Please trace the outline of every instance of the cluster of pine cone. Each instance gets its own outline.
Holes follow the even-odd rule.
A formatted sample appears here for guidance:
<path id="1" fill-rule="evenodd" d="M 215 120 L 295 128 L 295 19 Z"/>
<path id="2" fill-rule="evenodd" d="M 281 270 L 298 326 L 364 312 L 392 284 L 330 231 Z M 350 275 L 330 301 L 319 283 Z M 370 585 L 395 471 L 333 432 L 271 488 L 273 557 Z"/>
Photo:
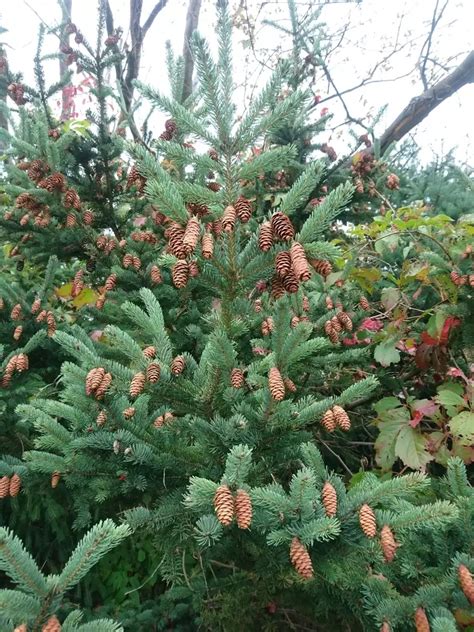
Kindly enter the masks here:
<path id="1" fill-rule="evenodd" d="M 341 406 L 335 405 L 332 409 L 328 409 L 324 414 L 322 418 L 321 423 L 325 429 L 329 432 L 333 432 L 338 426 L 341 430 L 346 431 L 350 430 L 351 424 L 350 419 L 346 411 Z"/>
<path id="2" fill-rule="evenodd" d="M 85 387 L 85 391 L 87 396 L 93 395 L 98 400 L 104 399 L 103 398 L 110 386 L 112 381 L 112 377 L 111 373 L 105 371 L 104 367 L 98 367 L 90 370 L 86 376 Z"/>
<path id="3" fill-rule="evenodd" d="M 348 313 L 344 311 L 339 311 L 335 316 L 325 322 L 324 326 L 324 330 L 326 334 L 333 344 L 337 344 L 339 341 L 339 334 L 344 330 L 348 332 L 352 332 L 353 328 L 353 324 L 351 319 Z"/>
<path id="4" fill-rule="evenodd" d="M 53 336 L 56 331 L 56 320 L 54 315 L 51 311 L 43 310 L 36 316 L 36 323 L 46 322 L 48 336 Z M 10 314 L 10 319 L 15 323 L 17 323 L 24 320 L 25 316 L 23 312 L 21 304 L 17 303 L 13 307 Z M 17 366 L 10 365 L 5 381 L 3 382 L 3 386 L 8 386 L 14 370 L 20 371 L 25 369 L 21 369 L 18 367 L 23 366 L 24 359 L 22 359 L 20 364 Z M 15 341 L 19 341 L 23 333 L 23 324 L 15 324 L 12 337 Z M 31 309 L 31 314 L 34 315 L 40 310 L 41 302 L 39 298 L 36 298 L 33 303 Z M 0 296 L 0 310 L 3 310 L 5 306 L 4 300 Z"/>
<path id="5" fill-rule="evenodd" d="M 453 270 L 450 274 L 451 279 L 455 285 L 460 286 L 467 284 L 474 288 L 474 274 L 467 274 L 461 275 L 458 271 Z"/>
<path id="6" fill-rule="evenodd" d="M 16 472 L 10 477 L 6 476 L 6 475 L 0 478 L 0 499 L 8 497 L 16 497 L 20 491 L 21 485 L 21 480 L 20 476 Z"/>
<path id="7" fill-rule="evenodd" d="M 19 373 L 26 371 L 29 367 L 29 360 L 27 355 L 23 353 L 12 355 L 8 361 L 5 367 L 0 385 L 4 388 L 8 387 L 11 383 L 11 379 L 15 371 Z"/>
<path id="8" fill-rule="evenodd" d="M 214 496 L 214 506 L 217 518 L 223 526 L 230 526 L 235 518 L 239 529 L 247 529 L 250 527 L 252 518 L 252 504 L 250 496 L 244 489 L 238 489 L 234 496 L 228 485 L 222 484 L 217 489 Z"/>

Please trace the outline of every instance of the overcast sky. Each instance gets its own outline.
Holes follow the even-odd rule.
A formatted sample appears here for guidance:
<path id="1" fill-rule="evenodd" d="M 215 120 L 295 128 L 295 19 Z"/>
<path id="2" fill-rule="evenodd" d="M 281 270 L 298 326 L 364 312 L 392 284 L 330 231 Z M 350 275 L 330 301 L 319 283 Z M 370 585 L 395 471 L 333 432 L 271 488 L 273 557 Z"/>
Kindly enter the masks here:
<path id="1" fill-rule="evenodd" d="M 346 44 L 336 51 L 331 69 L 339 90 L 352 86 L 380 59 L 397 38 L 403 49 L 393 58 L 391 66 L 377 72 L 376 77 L 385 79 L 407 73 L 416 63 L 436 0 L 363 0 L 360 4 L 345 2 L 331 4 L 324 9 L 322 17 L 328 26 L 328 32 L 334 31 L 348 21 L 350 25 Z M 416 130 L 416 140 L 423 146 L 423 160 L 429 160 L 433 153 L 442 154 L 455 146 L 457 159 L 473 166 L 472 152 L 473 140 L 474 84 L 470 84 L 442 104 Z M 58 23 L 60 14 L 56 0 L 0 0 L 1 24 L 9 30 L 2 39 L 9 44 L 8 55 L 12 69 L 22 70 L 28 83 L 33 82 L 32 65 L 40 16 L 47 25 Z M 183 0 L 168 0 L 168 4 L 156 20 L 146 39 L 140 79 L 165 91 L 167 83 L 164 57 L 165 43 L 168 39 L 176 51 L 181 53 L 184 22 L 187 2 Z M 374 113 L 384 106 L 389 106 L 377 129 L 380 134 L 412 97 L 422 92 L 419 74 L 414 73 L 397 81 L 373 84 L 346 97 L 352 116 L 364 116 L 367 112 Z M 456 54 L 466 54 L 472 46 L 472 30 L 474 22 L 474 0 L 450 0 L 440 27 L 433 41 L 433 50 L 440 61 Z M 265 2 L 230 0 L 237 21 L 242 24 L 246 15 L 241 7 L 247 7 L 250 17 L 256 20 L 257 47 L 272 50 L 279 42 L 284 49 L 287 43 L 262 21 L 274 18 L 284 24 L 287 16 L 285 0 Z M 243 30 L 237 30 L 234 58 L 236 83 L 262 83 L 267 72 L 255 60 Z M 97 0 L 73 0 L 73 19 L 89 39 L 94 41 Z M 214 36 L 214 13 L 212 0 L 204 0 L 199 29 L 212 43 Z M 110 0 L 117 25 L 128 25 L 129 0 Z M 348 138 L 339 129 L 326 139 L 341 153 L 346 150 Z M 334 99 L 327 104 L 337 121 L 342 114 L 341 108 Z M 57 62 L 52 62 L 47 69 L 53 79 L 57 77 Z M 144 0 L 143 16 L 147 16 L 155 2 Z M 301 12 L 307 11 L 308 1 L 297 1 Z M 321 84 L 321 94 L 325 94 L 326 86 Z M 51 37 L 51 47 L 57 45 Z"/>

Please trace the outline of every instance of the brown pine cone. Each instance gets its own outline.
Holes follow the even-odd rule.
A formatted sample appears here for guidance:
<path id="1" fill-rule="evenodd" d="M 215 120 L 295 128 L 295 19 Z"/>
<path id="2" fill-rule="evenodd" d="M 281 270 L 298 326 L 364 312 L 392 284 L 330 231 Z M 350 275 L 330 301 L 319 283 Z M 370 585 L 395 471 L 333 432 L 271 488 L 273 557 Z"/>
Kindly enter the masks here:
<path id="1" fill-rule="evenodd" d="M 263 336 L 268 336 L 273 330 L 273 318 L 269 317 L 263 320 L 261 327 L 261 331 Z"/>
<path id="2" fill-rule="evenodd" d="M 232 523 L 234 515 L 234 500 L 231 491 L 227 485 L 223 484 L 218 487 L 215 493 L 214 500 L 214 506 L 217 518 L 223 526 L 228 526 Z"/>
<path id="3" fill-rule="evenodd" d="M 20 476 L 16 473 L 14 473 L 10 480 L 9 489 L 9 495 L 12 497 L 16 497 L 18 494 L 20 490 L 21 486 L 21 481 Z"/>
<path id="4" fill-rule="evenodd" d="M 450 274 L 451 279 L 455 285 L 461 286 L 460 285 L 465 285 L 465 280 L 463 276 L 458 272 L 456 270 L 452 270 Z"/>
<path id="5" fill-rule="evenodd" d="M 51 192 L 55 191 L 60 192 L 64 192 L 66 189 L 66 181 L 63 175 L 58 172 L 56 172 L 46 177 L 38 182 L 37 186 Z"/>
<path id="6" fill-rule="evenodd" d="M 359 522 L 362 530 L 367 537 L 371 538 L 375 537 L 376 533 L 376 518 L 374 513 L 372 509 L 368 504 L 363 504 L 359 511 Z"/>
<path id="7" fill-rule="evenodd" d="M 271 220 L 271 225 L 274 235 L 279 239 L 283 241 L 288 241 L 294 238 L 295 233 L 294 228 L 289 217 L 282 212 L 278 211 L 272 215 Z"/>
<path id="8" fill-rule="evenodd" d="M 388 525 L 384 525 L 381 530 L 380 536 L 381 538 L 381 546 L 384 556 L 385 560 L 388 562 L 392 562 L 395 556 L 398 545 L 390 528 Z"/>
<path id="9" fill-rule="evenodd" d="M 112 375 L 109 373 L 105 373 L 105 374 L 100 384 L 95 393 L 95 398 L 98 400 L 102 399 L 107 391 L 112 381 Z"/>
<path id="10" fill-rule="evenodd" d="M 194 278 L 195 277 L 199 275 L 199 268 L 197 262 L 198 261 L 193 260 L 188 263 L 189 276 Z"/>
<path id="11" fill-rule="evenodd" d="M 333 409 L 334 418 L 336 423 L 343 431 L 347 431 L 350 429 L 351 425 L 350 419 L 348 415 L 344 409 L 340 406 L 334 406 Z"/>
<path id="12" fill-rule="evenodd" d="M 148 346 L 143 350 L 143 354 L 146 358 L 151 359 L 155 358 L 156 356 L 156 348 L 153 346 Z"/>
<path id="13" fill-rule="evenodd" d="M 365 296 L 361 296 L 359 302 L 360 307 L 364 310 L 366 311 L 370 309 L 370 304 L 368 300 Z"/>
<path id="14" fill-rule="evenodd" d="M 299 283 L 297 278 L 293 270 L 290 270 L 288 274 L 282 279 L 282 283 L 285 290 L 289 293 L 296 293 L 299 287 Z"/>
<path id="15" fill-rule="evenodd" d="M 146 380 L 144 372 L 137 372 L 133 377 L 131 381 L 130 386 L 129 392 L 131 397 L 135 398 L 143 392 L 145 384 L 145 380 Z"/>
<path id="16" fill-rule="evenodd" d="M 304 296 L 303 295 L 302 302 L 302 307 L 303 311 L 308 312 L 310 309 L 310 303 L 308 297 Z"/>
<path id="17" fill-rule="evenodd" d="M 237 524 L 239 529 L 248 529 L 250 526 L 252 518 L 252 504 L 250 496 L 247 491 L 242 489 L 238 489 L 236 493 L 235 502 L 235 513 Z"/>
<path id="18" fill-rule="evenodd" d="M 207 186 L 211 191 L 215 192 L 217 192 L 221 189 L 221 185 L 217 182 L 209 182 L 208 184 L 207 182 Z"/>
<path id="19" fill-rule="evenodd" d="M 259 231 L 258 242 L 259 249 L 263 251 L 263 252 L 267 252 L 272 247 L 273 243 L 273 230 L 270 222 L 265 222 L 261 224 Z"/>
<path id="20" fill-rule="evenodd" d="M 278 276 L 282 279 L 291 271 L 292 265 L 292 260 L 289 251 L 282 251 L 276 254 L 275 261 L 275 269 Z"/>
<path id="21" fill-rule="evenodd" d="M 310 263 L 316 272 L 322 276 L 327 277 L 332 271 L 332 266 L 330 262 L 326 260 L 312 259 Z"/>
<path id="22" fill-rule="evenodd" d="M 241 368 L 233 368 L 231 372 L 230 377 L 231 386 L 234 388 L 242 388 L 244 384 L 245 380 L 244 379 L 244 374 Z"/>
<path id="23" fill-rule="evenodd" d="M 252 211 L 252 207 L 250 202 L 248 199 L 241 195 L 237 200 L 234 206 L 237 216 L 242 223 L 247 223 L 250 219 Z"/>
<path id="24" fill-rule="evenodd" d="M 42 632 L 61 632 L 61 625 L 57 617 L 53 615 L 53 616 L 49 618 L 45 625 L 42 628 Z"/>
<path id="25" fill-rule="evenodd" d="M 294 328 L 301 322 L 299 317 L 295 315 L 291 318 L 290 325 L 293 329 Z"/>
<path id="26" fill-rule="evenodd" d="M 160 284 L 163 280 L 161 272 L 158 266 L 157 265 L 153 265 L 150 270 L 150 275 L 153 286 L 154 285 Z"/>
<path id="27" fill-rule="evenodd" d="M 10 314 L 10 318 L 13 320 L 21 320 L 22 318 L 22 309 L 21 304 L 17 303 L 12 309 Z"/>
<path id="28" fill-rule="evenodd" d="M 329 432 L 333 432 L 335 430 L 336 426 L 336 422 L 333 411 L 329 408 L 324 414 L 322 418 L 321 423 L 325 429 Z"/>
<path id="29" fill-rule="evenodd" d="M 133 255 L 132 260 L 132 264 L 135 269 L 138 270 L 141 268 L 141 262 L 140 258 L 136 255 Z"/>
<path id="30" fill-rule="evenodd" d="M 460 564 L 458 568 L 458 572 L 459 582 L 463 592 L 466 597 L 472 606 L 474 604 L 474 580 L 472 575 L 468 568 L 464 564 Z"/>
<path id="31" fill-rule="evenodd" d="M 94 215 L 92 211 L 88 209 L 84 211 L 82 216 L 83 222 L 86 225 L 92 225 L 92 224 L 94 220 Z"/>
<path id="32" fill-rule="evenodd" d="M 183 356 L 179 355 L 174 358 L 171 364 L 171 373 L 176 376 L 181 374 L 184 370 L 185 366 L 185 359 Z"/>
<path id="33" fill-rule="evenodd" d="M 387 175 L 386 184 L 387 188 L 392 190 L 399 189 L 399 186 L 400 182 L 399 178 L 396 174 L 392 173 L 391 173 Z"/>
<path id="34" fill-rule="evenodd" d="M 27 626 L 26 624 L 22 624 L 16 627 L 15 628 L 13 632 L 27 632 Z"/>
<path id="35" fill-rule="evenodd" d="M 51 486 L 54 490 L 56 488 L 59 483 L 61 476 L 59 472 L 58 471 L 54 471 L 51 477 Z"/>
<path id="36" fill-rule="evenodd" d="M 269 372 L 268 379 L 269 383 L 269 387 L 272 398 L 276 401 L 283 401 L 285 394 L 285 388 L 283 380 L 280 372 L 277 367 L 272 367 Z"/>
<path id="37" fill-rule="evenodd" d="M 40 310 L 41 304 L 41 299 L 38 297 L 36 297 L 33 302 L 31 308 L 31 314 L 35 314 Z"/>
<path id="38" fill-rule="evenodd" d="M 333 485 L 327 481 L 326 481 L 323 486 L 321 494 L 322 498 L 322 503 L 324 507 L 326 515 L 329 517 L 335 516 L 337 512 L 337 494 L 335 489 Z"/>
<path id="39" fill-rule="evenodd" d="M 342 330 L 342 325 L 340 321 L 337 316 L 333 316 L 330 321 L 334 330 L 338 333 L 340 333 Z"/>
<path id="40" fill-rule="evenodd" d="M 29 360 L 27 355 L 23 353 L 21 353 L 14 357 L 16 357 L 16 369 L 18 372 L 22 372 L 29 369 Z"/>
<path id="41" fill-rule="evenodd" d="M 107 414 L 105 410 L 101 410 L 98 415 L 96 419 L 96 423 L 98 427 L 100 427 L 104 426 L 107 420 Z"/>
<path id="42" fill-rule="evenodd" d="M 203 235 L 201 246 L 202 254 L 205 259 L 209 259 L 213 257 L 214 240 L 212 234 L 208 232 Z"/>
<path id="43" fill-rule="evenodd" d="M 77 224 L 77 220 L 75 214 L 71 212 L 69 212 L 66 217 L 65 226 L 65 227 L 69 229 L 75 227 Z"/>
<path id="44" fill-rule="evenodd" d="M 173 414 L 169 412 L 167 412 L 162 415 L 156 418 L 153 424 L 155 428 L 159 428 L 166 424 L 171 422 L 174 418 Z"/>
<path id="45" fill-rule="evenodd" d="M 333 301 L 331 297 L 330 296 L 326 296 L 325 299 L 326 306 L 328 310 L 332 310 L 334 307 Z"/>
<path id="46" fill-rule="evenodd" d="M 225 209 L 221 219 L 224 232 L 231 232 L 234 230 L 236 218 L 236 212 L 234 207 L 229 205 Z"/>
<path id="47" fill-rule="evenodd" d="M 0 310 L 4 309 L 5 303 L 4 304 L 4 300 L 1 296 L 0 299 Z"/>
<path id="48" fill-rule="evenodd" d="M 387 621 L 384 621 L 380 629 L 380 632 L 391 632 L 391 630 L 390 626 Z"/>
<path id="49" fill-rule="evenodd" d="M 180 260 L 172 267 L 171 274 L 173 283 L 175 287 L 179 289 L 184 288 L 187 284 L 189 277 L 189 267 L 187 261 Z"/>
<path id="50" fill-rule="evenodd" d="M 470 274 L 469 276 L 468 274 L 468 282 L 471 288 L 474 288 L 474 274 Z"/>
<path id="51" fill-rule="evenodd" d="M 184 259 L 187 255 L 187 251 L 185 247 L 183 242 L 185 233 L 185 229 L 179 224 L 174 222 L 165 230 L 164 235 L 168 240 L 168 244 L 167 248 L 168 252 L 180 259 Z"/>
<path id="52" fill-rule="evenodd" d="M 10 478 L 6 475 L 0 478 L 0 499 L 5 498 L 9 496 L 10 484 Z"/>
<path id="53" fill-rule="evenodd" d="M 347 332 L 352 332 L 353 328 L 353 324 L 351 319 L 349 315 L 344 311 L 337 314 L 337 317 L 339 321 L 344 328 Z"/>
<path id="54" fill-rule="evenodd" d="M 105 374 L 105 369 L 101 367 L 97 367 L 99 368 L 94 368 L 89 371 L 86 377 L 85 384 L 86 395 L 90 395 L 92 393 L 97 390 Z"/>
<path id="55" fill-rule="evenodd" d="M 292 540 L 290 548 L 290 559 L 293 566 L 300 576 L 307 580 L 313 578 L 313 568 L 311 559 L 306 547 L 296 536 Z"/>
<path id="56" fill-rule="evenodd" d="M 208 154 L 211 159 L 215 161 L 218 161 L 218 154 L 216 150 L 212 148 L 210 150 L 209 148 Z"/>
<path id="57" fill-rule="evenodd" d="M 260 313 L 261 312 L 263 307 L 262 304 L 262 300 L 260 299 L 256 299 L 253 304 L 254 310 L 256 313 Z"/>
<path id="58" fill-rule="evenodd" d="M 146 376 L 147 380 L 151 383 L 155 383 L 159 381 L 161 372 L 161 369 L 159 364 L 155 362 L 148 364 L 146 371 Z"/>
<path id="59" fill-rule="evenodd" d="M 415 613 L 414 618 L 415 626 L 416 628 L 416 632 L 430 632 L 430 627 L 428 619 L 424 609 L 422 607 L 418 607 Z"/>
<path id="60" fill-rule="evenodd" d="M 291 247 L 290 252 L 291 256 L 291 260 L 294 272 L 296 276 L 300 281 L 304 282 L 310 279 L 311 275 L 309 268 L 308 262 L 306 256 L 303 246 L 298 242 L 294 242 Z"/>
<path id="61" fill-rule="evenodd" d="M 56 331 L 56 321 L 53 313 L 52 312 L 48 312 L 46 316 L 47 330 L 47 335 L 50 337 L 54 336 L 54 335 Z"/>
<path id="62" fill-rule="evenodd" d="M 133 407 L 128 407 L 123 411 L 123 415 L 125 419 L 131 419 L 134 415 L 136 411 L 137 410 Z"/>
<path id="63" fill-rule="evenodd" d="M 297 389 L 295 384 L 294 383 L 290 378 L 286 377 L 285 377 L 283 381 L 284 381 L 285 389 L 292 393 L 296 392 Z"/>
<path id="64" fill-rule="evenodd" d="M 69 209 L 73 208 L 76 210 L 81 210 L 81 201 L 79 196 L 76 190 L 73 189 L 69 189 L 65 192 L 63 201 L 64 203 L 64 208 Z"/>
<path id="65" fill-rule="evenodd" d="M 188 254 L 194 251 L 196 247 L 199 238 L 200 230 L 200 224 L 198 219 L 193 215 L 188 221 L 183 237 L 183 245 L 185 249 Z"/>
<path id="66" fill-rule="evenodd" d="M 13 334 L 13 339 L 17 342 L 20 338 L 23 332 L 23 327 L 20 325 L 16 327 Z"/>
<path id="67" fill-rule="evenodd" d="M 271 280 L 271 296 L 276 300 L 280 298 L 285 295 L 285 288 L 283 284 L 282 280 L 278 275 L 274 275 Z"/>
<path id="68" fill-rule="evenodd" d="M 338 336 L 338 332 L 335 329 L 331 320 L 329 320 L 325 322 L 324 329 L 326 334 L 329 338 L 330 340 L 333 344 L 337 344 L 339 340 Z"/>
<path id="69" fill-rule="evenodd" d="M 117 280 L 117 275 L 113 273 L 107 277 L 107 278 L 105 282 L 104 289 L 107 291 L 111 291 L 115 288 Z"/>
<path id="70" fill-rule="evenodd" d="M 215 220 L 210 226 L 212 231 L 216 237 L 219 237 L 222 233 L 223 232 L 222 221 L 220 220 Z"/>
<path id="71" fill-rule="evenodd" d="M 133 266 L 133 255 L 130 253 L 126 253 L 123 257 L 122 262 L 122 266 L 127 269 L 128 268 L 132 266 Z"/>

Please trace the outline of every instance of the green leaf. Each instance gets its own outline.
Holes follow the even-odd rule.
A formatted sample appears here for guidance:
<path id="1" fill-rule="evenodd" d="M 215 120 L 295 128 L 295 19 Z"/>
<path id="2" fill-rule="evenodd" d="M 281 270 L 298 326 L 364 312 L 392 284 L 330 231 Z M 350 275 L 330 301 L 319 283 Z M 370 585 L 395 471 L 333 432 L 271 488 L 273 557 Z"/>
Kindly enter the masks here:
<path id="1" fill-rule="evenodd" d="M 390 339 L 378 344 L 375 348 L 374 355 L 374 359 L 378 362 L 383 366 L 386 367 L 392 364 L 400 362 L 400 353 L 395 347 L 396 341 Z"/>
<path id="2" fill-rule="evenodd" d="M 426 438 L 410 426 L 405 426 L 399 431 L 395 445 L 395 453 L 402 461 L 406 465 L 412 469 L 418 470 L 423 468 L 427 463 L 431 461 L 434 457 L 426 451 Z"/>
<path id="3" fill-rule="evenodd" d="M 382 289 L 381 296 L 381 301 L 383 305 L 387 311 L 391 311 L 393 309 L 400 299 L 400 294 L 401 296 L 400 290 L 396 288 L 387 287 Z"/>
<path id="4" fill-rule="evenodd" d="M 406 427 L 410 418 L 408 411 L 404 407 L 391 412 L 389 419 L 378 424 L 380 433 L 375 441 L 376 459 L 378 464 L 385 470 L 389 470 L 392 466 L 396 459 L 395 449 L 395 445 L 398 435 L 402 428 Z"/>
<path id="5" fill-rule="evenodd" d="M 472 445 L 474 442 L 474 412 L 463 411 L 451 419 L 449 423 L 450 430 L 452 434 L 460 438 L 465 445 Z"/>
<path id="6" fill-rule="evenodd" d="M 401 407 L 402 405 L 401 401 L 395 397 L 386 397 L 376 402 L 373 406 L 374 410 L 379 414 L 392 409 Z"/>
<path id="7" fill-rule="evenodd" d="M 449 407 L 459 407 L 466 408 L 466 402 L 461 396 L 450 390 L 440 390 L 436 397 L 436 401 L 440 404 L 446 408 Z"/>

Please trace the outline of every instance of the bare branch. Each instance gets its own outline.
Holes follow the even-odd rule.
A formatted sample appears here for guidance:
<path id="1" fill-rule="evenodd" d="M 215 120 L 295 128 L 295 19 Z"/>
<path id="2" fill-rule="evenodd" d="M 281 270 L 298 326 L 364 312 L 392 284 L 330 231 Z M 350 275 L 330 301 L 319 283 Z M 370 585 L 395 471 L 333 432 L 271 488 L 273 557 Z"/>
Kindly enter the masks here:
<path id="1" fill-rule="evenodd" d="M 198 25 L 202 0 L 190 0 L 189 3 L 187 12 L 183 48 L 184 70 L 184 75 L 182 99 L 183 103 L 188 98 L 192 91 L 192 82 L 194 63 L 190 45 L 191 38 Z"/>
<path id="2" fill-rule="evenodd" d="M 433 35 L 439 23 L 448 4 L 449 0 L 446 0 L 438 15 L 439 0 L 436 0 L 431 22 L 430 30 L 420 52 L 420 74 L 425 92 L 429 87 L 429 83 L 426 75 L 427 63 L 430 57 Z"/>
<path id="3" fill-rule="evenodd" d="M 160 0 L 154 7 L 150 13 L 142 28 L 142 37 L 144 38 L 149 29 L 152 25 L 155 19 L 159 13 L 167 4 L 167 0 Z"/>

